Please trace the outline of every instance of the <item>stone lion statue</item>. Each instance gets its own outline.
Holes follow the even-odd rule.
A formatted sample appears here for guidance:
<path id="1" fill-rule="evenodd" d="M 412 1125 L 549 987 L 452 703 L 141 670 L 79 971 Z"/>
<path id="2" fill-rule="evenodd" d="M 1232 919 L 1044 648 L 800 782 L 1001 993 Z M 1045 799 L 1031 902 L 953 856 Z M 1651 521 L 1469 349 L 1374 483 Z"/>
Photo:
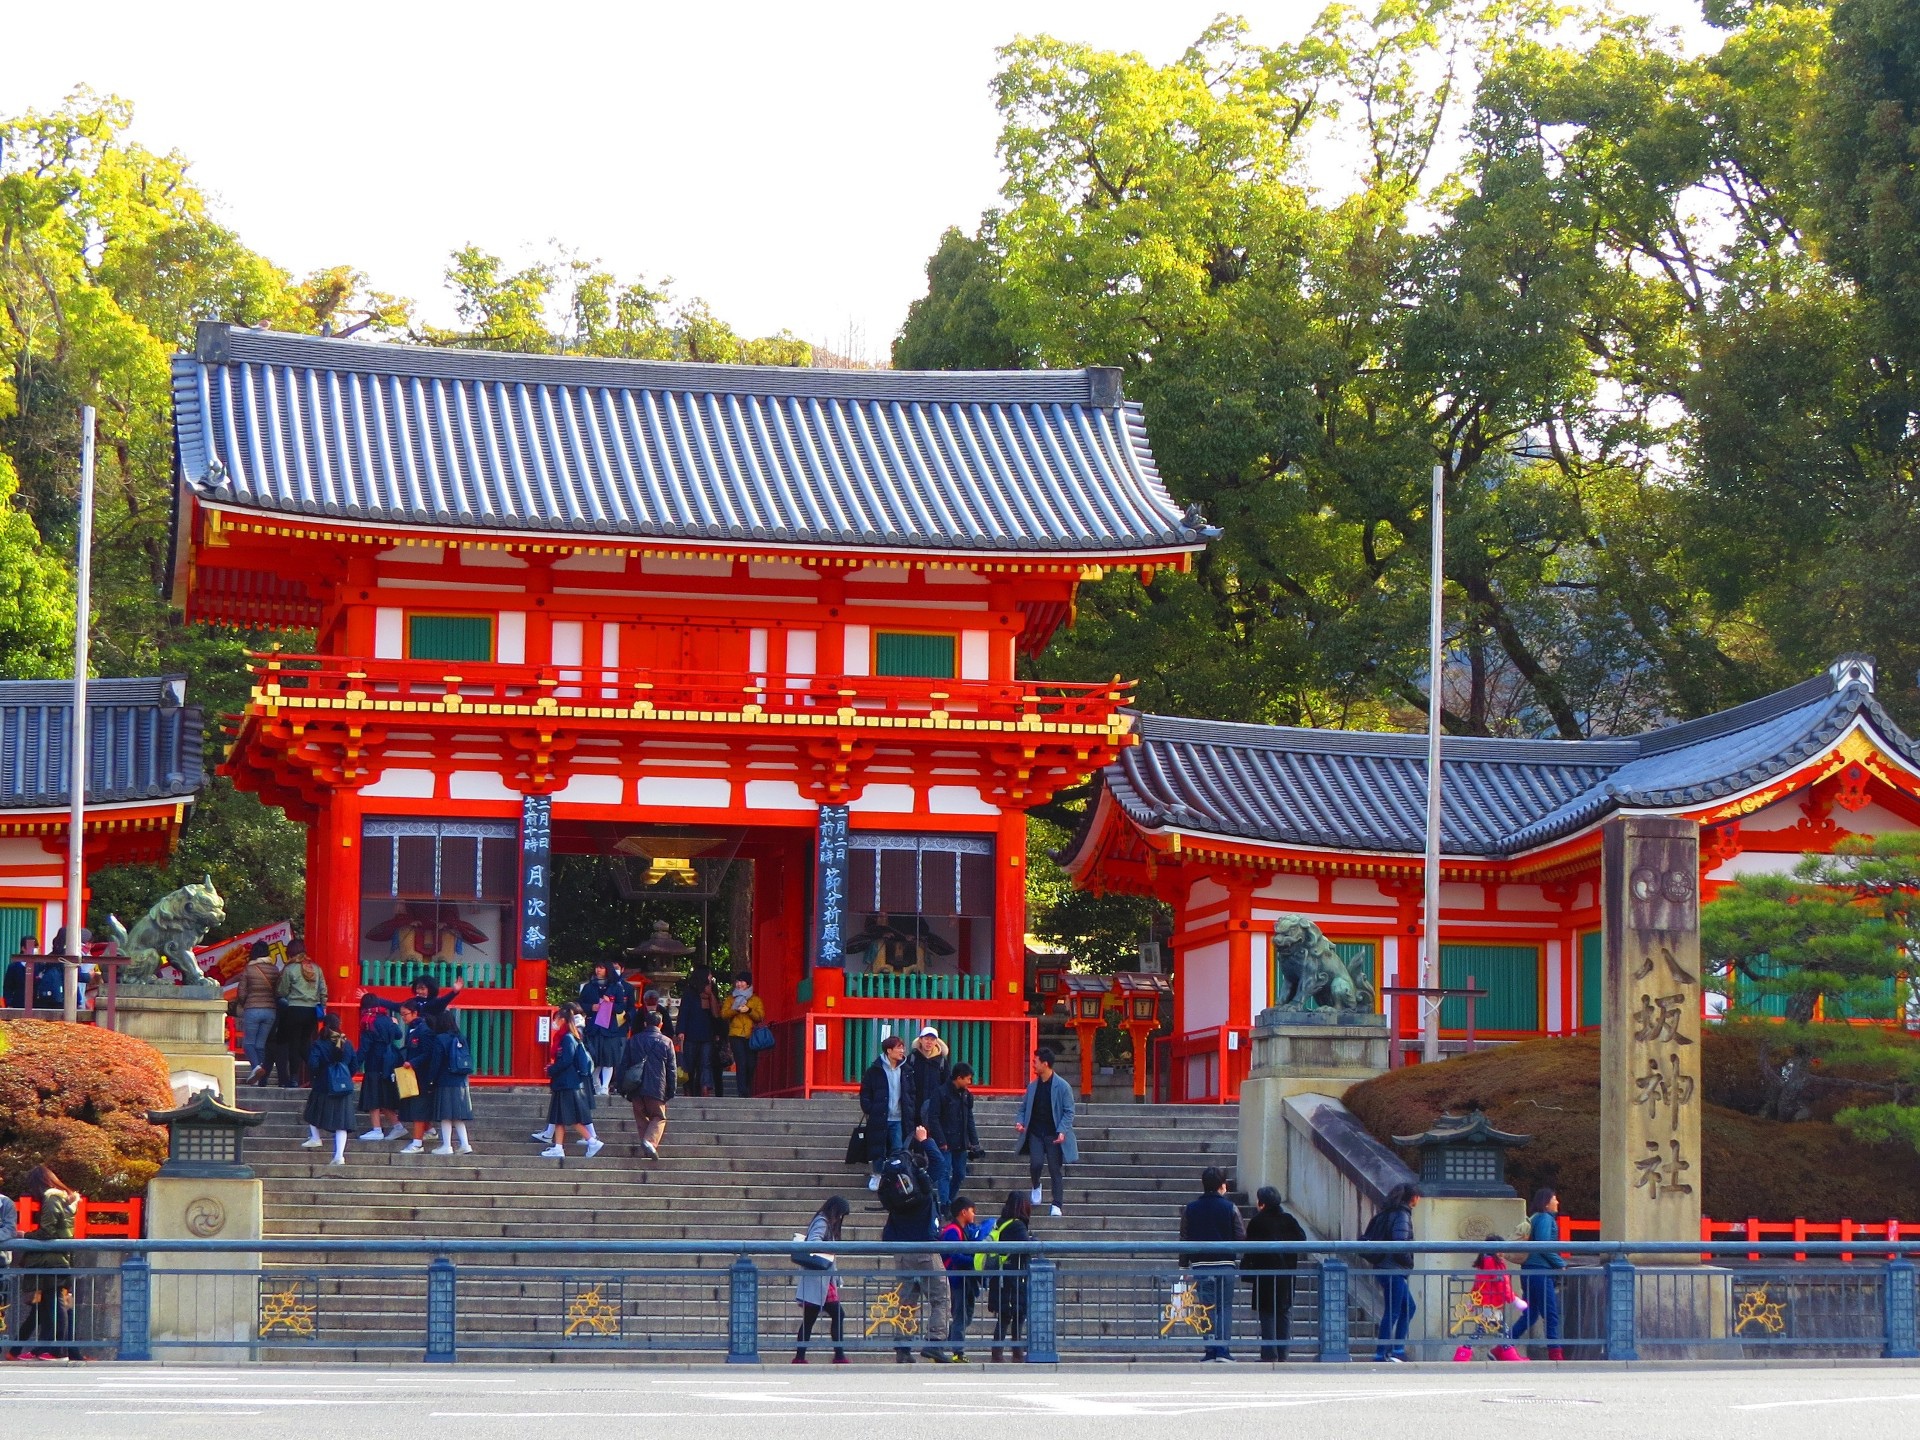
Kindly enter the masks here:
<path id="1" fill-rule="evenodd" d="M 1356 979 L 1336 949 L 1314 922 L 1298 915 L 1283 915 L 1276 920 L 1272 940 L 1274 956 L 1287 992 L 1275 1000 L 1275 1009 L 1372 1010 L 1374 999 L 1370 977 Z"/>
<path id="2" fill-rule="evenodd" d="M 224 903 L 209 875 L 202 882 L 188 884 L 164 896 L 128 931 L 115 916 L 108 916 L 109 929 L 120 950 L 131 962 L 122 967 L 121 980 L 137 982 L 155 979 L 162 963 L 170 960 L 191 985 L 206 979 L 195 960 L 192 947 L 213 927 L 225 921 Z"/>

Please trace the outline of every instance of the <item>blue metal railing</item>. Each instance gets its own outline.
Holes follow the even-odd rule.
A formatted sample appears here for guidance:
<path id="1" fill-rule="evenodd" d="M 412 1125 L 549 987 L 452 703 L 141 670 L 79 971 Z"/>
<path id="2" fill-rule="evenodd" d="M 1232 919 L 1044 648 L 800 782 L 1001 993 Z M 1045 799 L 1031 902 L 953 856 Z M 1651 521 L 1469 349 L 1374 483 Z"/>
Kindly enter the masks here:
<path id="1" fill-rule="evenodd" d="M 458 1239 L 424 1242 L 276 1239 L 249 1241 L 14 1241 L 15 1267 L 0 1273 L 9 1349 L 33 1313 L 32 1352 L 138 1360 L 300 1356 L 442 1362 L 512 1353 L 652 1352 L 753 1363 L 785 1336 L 805 1243 Z M 1253 1244 L 1074 1241 L 916 1245 L 846 1241 L 833 1244 L 846 1351 L 1006 1347 L 1027 1363 L 1116 1356 L 1180 1358 L 1207 1350 L 1284 1347 L 1289 1355 L 1333 1364 L 1401 1348 L 1410 1359 L 1451 1359 L 1457 1349 L 1506 1343 L 1514 1309 L 1485 1301 L 1487 1272 L 1468 1267 L 1482 1247 L 1457 1242 Z M 1506 1271 L 1516 1292 L 1557 1298 L 1563 1333 L 1526 1335 L 1514 1343 L 1559 1349 L 1567 1359 L 1918 1358 L 1916 1269 L 1902 1242 L 1501 1243 L 1502 1256 L 1557 1250 L 1574 1260 L 1564 1271 Z M 1403 1339 L 1382 1341 L 1361 1308 L 1403 1279 L 1412 1320 Z M 933 1279 L 901 1261 L 931 1253 L 994 1256 L 1003 1267 Z M 976 1321 L 960 1334 L 926 1332 L 941 1283 Z M 76 1257 L 74 1269 L 36 1268 L 35 1256 L 50 1249 Z M 1253 1257 L 1292 1257 L 1295 1271 L 1246 1269 Z M 1420 1257 L 1413 1271 L 1379 1268 L 1372 1262 L 1395 1253 Z M 810 1348 L 835 1346 L 829 1328 L 816 1328 Z"/>

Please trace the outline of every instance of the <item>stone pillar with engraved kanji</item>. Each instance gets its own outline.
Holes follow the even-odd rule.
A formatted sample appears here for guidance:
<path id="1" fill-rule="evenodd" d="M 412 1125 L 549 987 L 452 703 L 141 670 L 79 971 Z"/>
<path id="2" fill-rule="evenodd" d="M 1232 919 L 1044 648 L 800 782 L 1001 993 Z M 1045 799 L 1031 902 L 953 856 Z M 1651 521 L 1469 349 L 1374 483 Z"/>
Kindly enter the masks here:
<path id="1" fill-rule="evenodd" d="M 1699 828 L 1696 823 L 1657 815 L 1613 818 L 1603 828 L 1603 919 L 1604 953 L 1600 1210 L 1602 1239 L 1626 1241 L 1687 1241 L 1699 1238 L 1702 1208 L 1701 1135 L 1702 975 L 1699 924 Z"/>

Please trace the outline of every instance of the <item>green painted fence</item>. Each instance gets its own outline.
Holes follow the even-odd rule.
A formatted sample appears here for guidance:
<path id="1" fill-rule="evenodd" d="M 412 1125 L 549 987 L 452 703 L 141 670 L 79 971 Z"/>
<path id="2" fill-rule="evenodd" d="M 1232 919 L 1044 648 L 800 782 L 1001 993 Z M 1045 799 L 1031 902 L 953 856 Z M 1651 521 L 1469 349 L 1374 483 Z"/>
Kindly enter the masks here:
<path id="1" fill-rule="evenodd" d="M 911 1045 L 917 1033 L 930 1022 L 923 1019 L 904 1018 L 900 1019 L 843 1019 L 843 1081 L 858 1083 L 871 1063 L 879 1054 L 883 1034 L 900 1035 Z M 949 1064 L 965 1062 L 972 1066 L 976 1087 L 992 1085 L 992 1025 L 985 1021 L 958 1021 L 942 1020 L 935 1026 L 950 1048 Z"/>
<path id="2" fill-rule="evenodd" d="M 1469 975 L 1489 994 L 1475 1005 L 1476 1032 L 1539 1030 L 1541 1012 L 1539 952 L 1536 946 L 1506 945 L 1450 945 L 1441 943 L 1441 985 L 1446 988 L 1463 988 Z M 1453 998 L 1442 1001 L 1441 1028 L 1464 1031 L 1466 1020 L 1465 999 Z"/>
<path id="3" fill-rule="evenodd" d="M 369 987 L 409 987 L 416 976 L 425 975 L 442 988 L 448 988 L 457 977 L 464 986 L 478 988 L 512 988 L 514 967 L 511 962 L 487 961 L 465 961 L 443 962 L 409 960 L 362 960 L 362 984 Z"/>
<path id="4" fill-rule="evenodd" d="M 1844 997 L 1827 997 L 1820 1013 L 1828 1020 L 1886 1020 L 1896 1018 L 1902 1014 L 1908 992 L 1907 983 L 1894 978 L 1872 988 L 1865 996 L 1851 1001 Z M 1790 997 L 1780 993 L 1764 993 L 1756 981 L 1743 972 L 1736 972 L 1731 1004 L 1736 1014 L 1784 1019 Z M 1759 955 L 1748 963 L 1764 977 L 1773 978 L 1785 974 L 1785 967 L 1776 965 L 1765 955 Z"/>
<path id="5" fill-rule="evenodd" d="M 992 976 L 880 972 L 845 976 L 846 994 L 849 998 L 950 1001 L 980 1001 L 992 998 Z"/>
<path id="6" fill-rule="evenodd" d="M 456 1005 L 455 1012 L 471 1053 L 475 1078 L 506 1077 L 513 1075 L 512 1052 L 512 1031 L 513 1011 L 471 1009 Z"/>
<path id="7" fill-rule="evenodd" d="M 21 941 L 30 935 L 43 941 L 51 937 L 39 937 L 38 931 L 41 912 L 39 906 L 0 906 L 0 966 L 8 963 L 19 952 Z"/>

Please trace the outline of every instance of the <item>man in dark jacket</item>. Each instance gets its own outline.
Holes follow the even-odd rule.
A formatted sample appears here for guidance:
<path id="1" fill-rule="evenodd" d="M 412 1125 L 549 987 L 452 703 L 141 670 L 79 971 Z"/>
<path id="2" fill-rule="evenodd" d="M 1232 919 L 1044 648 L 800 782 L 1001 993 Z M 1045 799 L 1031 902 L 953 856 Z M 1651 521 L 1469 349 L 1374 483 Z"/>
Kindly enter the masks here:
<path id="1" fill-rule="evenodd" d="M 938 1199 L 940 1216 L 944 1217 L 946 1203 L 952 1194 L 950 1158 L 932 1138 L 929 1113 L 937 1104 L 949 1081 L 948 1051 L 934 1027 L 928 1025 L 920 1033 L 907 1058 L 902 1090 L 903 1114 L 907 1121 L 911 1143 L 924 1159 Z"/>
<path id="2" fill-rule="evenodd" d="M 866 1124 L 871 1175 L 868 1184 L 870 1191 L 879 1189 L 879 1165 L 889 1153 L 904 1147 L 907 1133 L 906 1125 L 912 1114 L 907 1088 L 906 1044 L 898 1035 L 889 1035 L 883 1043 L 880 1054 L 865 1071 L 861 1087 L 861 1108 Z"/>
<path id="3" fill-rule="evenodd" d="M 1250 1253 L 1241 1258 L 1242 1277 L 1252 1286 L 1254 1308 L 1260 1324 L 1262 1361 L 1285 1362 L 1288 1352 L 1295 1272 L 1300 1259 L 1297 1253 Z M 1286 1209 L 1276 1187 L 1266 1186 L 1257 1191 L 1257 1211 L 1245 1228 L 1248 1242 L 1305 1242 L 1306 1236 L 1298 1220 Z"/>
<path id="4" fill-rule="evenodd" d="M 974 1116 L 974 1098 L 971 1092 L 973 1073 L 970 1065 L 962 1061 L 953 1067 L 949 1081 L 938 1090 L 923 1109 L 922 1116 L 929 1142 L 945 1160 L 947 1172 L 944 1177 L 936 1177 L 941 1213 L 952 1214 L 951 1201 L 962 1190 L 968 1170 L 970 1153 L 981 1148 Z"/>
<path id="5" fill-rule="evenodd" d="M 705 963 L 701 961 L 683 983 L 676 1022 L 680 1054 L 685 1060 L 691 1095 L 720 1094 L 720 1079 L 715 1066 L 715 1031 L 714 1008 L 718 1002 L 713 977 Z"/>
<path id="6" fill-rule="evenodd" d="M 1230 1363 L 1231 1314 L 1234 1291 L 1236 1263 L 1233 1256 L 1198 1252 L 1181 1257 L 1183 1265 L 1193 1271 L 1196 1300 L 1208 1308 L 1209 1328 L 1201 1331 L 1220 1343 L 1207 1344 L 1203 1356 L 1204 1362 Z M 1227 1197 L 1228 1175 L 1214 1166 L 1202 1171 L 1202 1194 L 1184 1208 L 1179 1238 L 1185 1242 L 1228 1242 L 1245 1240 L 1245 1226 L 1238 1210 Z"/>
<path id="7" fill-rule="evenodd" d="M 648 1159 L 659 1159 L 658 1144 L 664 1137 L 667 1121 L 667 1104 L 674 1096 L 677 1060 L 673 1044 L 662 1032 L 660 1014 L 651 1009 L 639 1012 L 640 1030 L 625 1041 L 618 1063 L 619 1082 L 632 1106 L 636 1125 L 642 1134 L 641 1147 Z"/>

